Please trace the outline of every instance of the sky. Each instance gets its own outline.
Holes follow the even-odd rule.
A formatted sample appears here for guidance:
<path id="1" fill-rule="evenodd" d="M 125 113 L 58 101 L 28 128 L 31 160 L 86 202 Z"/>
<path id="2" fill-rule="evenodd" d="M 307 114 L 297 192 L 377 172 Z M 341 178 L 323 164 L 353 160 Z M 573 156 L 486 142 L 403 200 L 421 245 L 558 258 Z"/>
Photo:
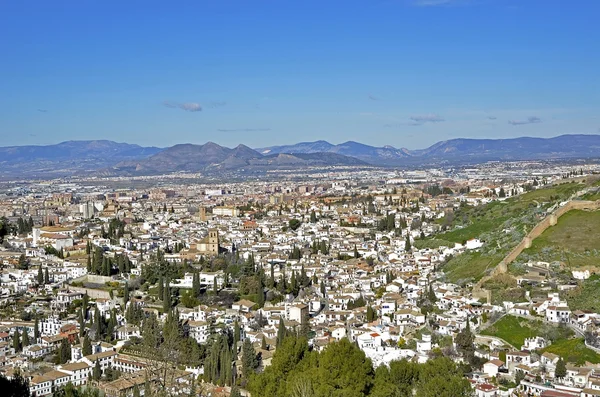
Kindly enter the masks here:
<path id="1" fill-rule="evenodd" d="M 152 0 L 0 1 L 0 146 L 59 143 L 68 140 L 102 139 L 164 147 L 179 143 L 203 143 L 211 141 L 230 147 L 242 143 L 254 148 L 323 139 L 335 144 L 351 140 L 378 146 L 423 148 L 441 140 L 456 138 L 506 138 L 524 136 L 550 137 L 565 134 L 600 134 L 600 1 L 594 0 L 230 0 Z"/>

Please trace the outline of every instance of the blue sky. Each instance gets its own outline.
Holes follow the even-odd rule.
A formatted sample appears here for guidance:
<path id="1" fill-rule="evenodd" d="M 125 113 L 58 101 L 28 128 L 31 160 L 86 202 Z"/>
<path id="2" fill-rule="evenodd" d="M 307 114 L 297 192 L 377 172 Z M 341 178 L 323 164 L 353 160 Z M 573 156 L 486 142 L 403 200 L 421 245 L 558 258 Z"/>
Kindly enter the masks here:
<path id="1" fill-rule="evenodd" d="M 419 148 L 454 137 L 501 138 L 524 136 L 552 136 L 569 133 L 600 134 L 600 30 L 596 16 L 600 15 L 600 1 L 592 0 L 304 0 L 88 1 L 0 1 L 0 145 L 45 144 L 74 139 L 108 139 L 148 145 L 166 146 L 182 142 L 203 143 L 210 140 L 230 147 L 239 143 L 257 147 L 322 139 L 335 143 L 353 140 L 369 144 Z"/>

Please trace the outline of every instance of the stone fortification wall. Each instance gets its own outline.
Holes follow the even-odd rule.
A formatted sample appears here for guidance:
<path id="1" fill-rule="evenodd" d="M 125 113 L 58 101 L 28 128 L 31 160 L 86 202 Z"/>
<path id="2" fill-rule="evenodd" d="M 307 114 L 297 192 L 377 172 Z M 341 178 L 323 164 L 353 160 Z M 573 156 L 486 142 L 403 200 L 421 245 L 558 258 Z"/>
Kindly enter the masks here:
<path id="1" fill-rule="evenodd" d="M 514 247 L 492 271 L 490 275 L 484 277 L 477 283 L 473 289 L 473 296 L 477 298 L 484 298 L 490 300 L 491 296 L 490 291 L 483 289 L 482 287 L 484 283 L 493 277 L 508 272 L 508 265 L 514 261 L 525 249 L 530 248 L 533 240 L 539 236 L 550 227 L 556 225 L 560 217 L 571 210 L 600 210 L 600 200 L 594 201 L 571 200 L 547 216 L 534 227 L 522 240 L 518 245 Z"/>

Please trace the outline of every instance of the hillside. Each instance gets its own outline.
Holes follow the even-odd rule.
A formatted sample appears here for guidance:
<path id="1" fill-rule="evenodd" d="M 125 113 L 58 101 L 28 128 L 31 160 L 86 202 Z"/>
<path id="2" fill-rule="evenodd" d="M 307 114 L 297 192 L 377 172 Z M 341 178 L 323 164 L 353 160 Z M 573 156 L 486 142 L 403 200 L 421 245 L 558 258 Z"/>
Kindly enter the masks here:
<path id="1" fill-rule="evenodd" d="M 584 184 L 574 183 L 568 183 L 560 185 L 537 189 L 519 196 L 502 201 L 495 201 L 489 204 L 480 206 L 463 206 L 450 215 L 441 220 L 442 225 L 450 230 L 432 237 L 437 246 L 445 241 L 448 246 L 474 238 L 478 238 L 484 242 L 484 246 L 477 252 L 468 252 L 451 259 L 444 267 L 447 278 L 453 282 L 464 283 L 477 281 L 490 272 L 503 258 L 514 247 L 519 243 L 529 230 L 543 218 L 548 210 L 552 208 L 562 201 L 567 199 L 574 193 L 583 188 Z"/>
<path id="2" fill-rule="evenodd" d="M 556 225 L 548 229 L 533 241 L 531 248 L 527 249 L 517 258 L 518 262 L 536 261 L 555 262 L 567 268 L 589 267 L 599 267 L 600 257 L 600 215 L 600 211 L 594 211 L 572 210 L 560 217 Z"/>

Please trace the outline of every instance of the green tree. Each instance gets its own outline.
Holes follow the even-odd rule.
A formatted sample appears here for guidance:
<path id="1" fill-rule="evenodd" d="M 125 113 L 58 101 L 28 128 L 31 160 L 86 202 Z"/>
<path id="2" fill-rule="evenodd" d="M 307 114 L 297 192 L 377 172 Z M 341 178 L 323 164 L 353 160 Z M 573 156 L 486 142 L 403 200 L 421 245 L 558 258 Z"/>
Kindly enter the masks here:
<path id="1" fill-rule="evenodd" d="M 49 274 L 48 269 L 49 268 L 45 268 L 44 273 L 44 284 L 49 284 L 50 282 Z"/>
<path id="2" fill-rule="evenodd" d="M 128 282 L 125 282 L 124 286 L 123 295 L 124 305 L 126 306 L 129 301 L 130 297 L 129 296 L 129 287 Z"/>
<path id="3" fill-rule="evenodd" d="M 96 360 L 93 371 L 93 378 L 95 381 L 99 381 L 102 375 L 102 373 L 100 365 L 99 360 Z"/>
<path id="4" fill-rule="evenodd" d="M 39 327 L 39 321 L 37 317 L 35 318 L 34 329 L 34 343 L 38 343 L 37 342 L 40 336 Z"/>
<path id="5" fill-rule="evenodd" d="M 25 329 L 22 336 L 22 346 L 24 347 L 29 346 L 30 343 L 28 331 Z"/>
<path id="6" fill-rule="evenodd" d="M 171 294 L 170 287 L 169 288 L 170 281 L 168 279 L 165 281 L 165 285 L 163 295 L 163 309 L 164 313 L 168 313 L 171 309 L 172 305 L 171 298 Z"/>
<path id="7" fill-rule="evenodd" d="M 30 397 L 29 386 L 27 380 L 23 377 L 18 369 L 14 373 L 14 374 L 10 380 L 6 378 L 3 374 L 0 374 L 0 389 L 2 391 L 1 395 L 9 397 Z"/>
<path id="8" fill-rule="evenodd" d="M 40 285 L 44 284 L 44 278 L 42 266 L 40 265 L 39 269 L 38 267 L 37 279 L 38 285 Z"/>
<path id="9" fill-rule="evenodd" d="M 258 366 L 258 360 L 253 346 L 248 338 L 246 338 L 243 343 L 242 348 L 242 373 L 245 379 L 249 379 L 251 374 L 253 374 Z"/>
<path id="10" fill-rule="evenodd" d="M 302 222 L 300 220 L 296 219 L 291 219 L 290 221 L 289 219 L 288 226 L 289 228 L 294 231 L 298 229 L 301 225 Z"/>
<path id="11" fill-rule="evenodd" d="M 20 352 L 22 347 L 21 342 L 20 333 L 18 329 L 18 328 L 14 330 L 13 337 L 13 348 L 15 352 Z"/>
<path id="12" fill-rule="evenodd" d="M 157 294 L 159 299 L 163 299 L 164 297 L 164 282 L 162 276 L 160 276 L 158 280 L 158 285 Z"/>
<path id="13" fill-rule="evenodd" d="M 71 348 L 69 343 L 67 339 L 65 338 L 64 337 L 61 341 L 61 343 L 58 354 L 59 356 L 59 364 L 63 364 L 67 362 L 71 359 Z"/>
<path id="14" fill-rule="evenodd" d="M 278 348 L 282 343 L 286 335 L 286 328 L 283 321 L 283 318 L 280 317 L 278 327 L 277 338 L 277 342 L 276 344 Z"/>
<path id="15" fill-rule="evenodd" d="M 555 371 L 555 376 L 557 379 L 561 379 L 565 377 L 567 374 L 566 364 L 562 357 L 558 360 Z"/>
<path id="16" fill-rule="evenodd" d="M 373 370 L 371 362 L 359 348 L 345 338 L 338 342 L 335 342 L 329 345 L 318 358 L 317 381 L 316 389 L 317 395 L 337 397 L 360 397 L 368 395 L 373 382 Z"/>
<path id="17" fill-rule="evenodd" d="M 84 337 L 82 348 L 82 352 L 83 356 L 86 356 L 92 354 L 92 348 L 91 343 L 88 337 Z"/>

